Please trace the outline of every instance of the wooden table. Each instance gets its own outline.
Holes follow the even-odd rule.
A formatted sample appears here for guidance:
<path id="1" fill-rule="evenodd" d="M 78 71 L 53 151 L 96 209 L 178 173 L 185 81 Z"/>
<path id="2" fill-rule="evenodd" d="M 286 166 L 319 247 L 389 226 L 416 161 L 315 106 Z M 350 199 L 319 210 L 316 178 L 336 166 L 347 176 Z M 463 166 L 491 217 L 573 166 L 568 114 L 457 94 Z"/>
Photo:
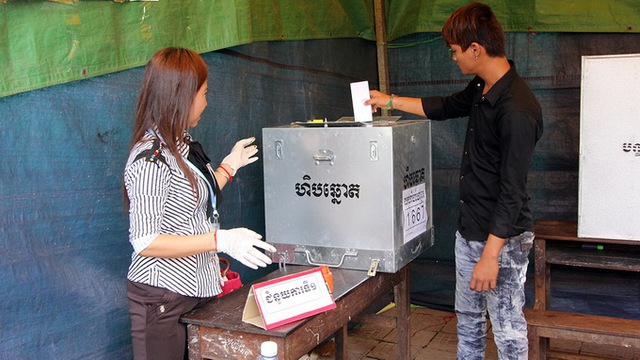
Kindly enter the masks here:
<path id="1" fill-rule="evenodd" d="M 326 339 L 335 334 L 336 346 L 336 359 L 347 359 L 346 351 L 347 325 L 350 320 L 360 314 L 378 298 L 394 290 L 397 312 L 398 360 L 410 360 L 409 313 L 410 309 L 408 265 L 396 273 L 378 273 L 374 276 L 368 276 L 366 271 L 362 271 L 333 268 L 335 309 L 289 324 L 268 331 L 255 326 L 242 322 L 242 315 L 250 284 L 183 316 L 182 321 L 187 324 L 189 359 L 256 359 L 260 354 L 260 343 L 269 340 L 277 342 L 280 360 L 297 360 L 309 352 Z M 308 266 L 286 265 L 285 269 L 279 269 L 256 281 L 260 282 L 313 268 Z"/>
<path id="2" fill-rule="evenodd" d="M 534 309 L 549 309 L 550 299 L 551 265 L 557 265 L 623 271 L 640 272 L 640 241 L 630 240 L 590 238 L 578 238 L 577 233 L 577 221 L 549 220 L 536 220 L 534 227 L 536 236 L 534 247 L 535 276 Z M 599 245 L 602 249 L 598 250 Z"/>

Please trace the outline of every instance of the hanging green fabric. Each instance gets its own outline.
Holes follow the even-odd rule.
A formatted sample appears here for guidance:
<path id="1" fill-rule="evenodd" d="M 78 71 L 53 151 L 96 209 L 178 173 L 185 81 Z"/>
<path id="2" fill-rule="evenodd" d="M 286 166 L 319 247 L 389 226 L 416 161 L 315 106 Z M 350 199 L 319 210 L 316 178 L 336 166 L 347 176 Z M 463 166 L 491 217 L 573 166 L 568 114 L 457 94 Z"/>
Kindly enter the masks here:
<path id="1" fill-rule="evenodd" d="M 202 1 L 194 0 L 166 1 L 134 2 L 118 3 L 107 1 L 82 1 L 72 4 L 49 2 L 33 2 L 11 1 L 0 5 L 0 63 L 4 70 L 0 74 L 0 97 L 34 89 L 118 71 L 144 65 L 154 52 L 165 46 L 187 47 L 201 53 L 257 41 L 344 38 L 358 38 L 373 39 L 372 4 L 366 1 L 329 0 L 317 1 L 282 0 L 218 0 Z"/>
<path id="2" fill-rule="evenodd" d="M 640 32 L 640 2 L 633 0 L 570 0 L 566 1 L 548 0 L 489 0 L 484 2 L 490 5 L 506 32 L 576 32 L 617 33 L 635 33 Z M 440 32 L 442 26 L 452 12 L 461 5 L 461 1 L 443 0 L 386 0 L 387 24 L 387 32 L 390 39 L 394 39 L 414 33 L 427 32 Z"/>
<path id="3" fill-rule="evenodd" d="M 105 74 L 143 65 L 155 51 L 165 46 L 183 46 L 202 53 L 257 41 L 270 41 L 345 38 L 375 39 L 374 28 L 373 0 L 332 0 L 312 1 L 290 0 L 194 0 L 143 2 L 75 1 L 68 3 L 45 1 L 9 1 L 0 5 L 0 97 L 62 83 Z M 636 0 L 575 0 L 559 2 L 555 0 L 488 0 L 507 32 L 640 32 L 640 3 Z M 424 32 L 438 33 L 449 14 L 461 4 L 459 0 L 385 0 L 387 38 L 391 41 L 410 34 Z"/>

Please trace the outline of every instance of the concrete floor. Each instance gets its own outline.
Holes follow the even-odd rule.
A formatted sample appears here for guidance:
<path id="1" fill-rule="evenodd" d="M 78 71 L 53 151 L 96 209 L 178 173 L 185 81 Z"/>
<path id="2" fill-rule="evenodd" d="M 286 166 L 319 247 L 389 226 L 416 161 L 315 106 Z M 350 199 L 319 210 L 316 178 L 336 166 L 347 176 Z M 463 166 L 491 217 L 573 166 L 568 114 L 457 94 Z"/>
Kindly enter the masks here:
<path id="1" fill-rule="evenodd" d="M 421 307 L 413 307 L 411 311 L 411 358 L 417 360 L 456 360 L 456 319 L 454 313 Z M 397 357 L 396 335 L 394 324 L 396 309 L 391 306 L 387 311 L 385 306 L 379 314 L 368 314 L 356 320 L 349 330 L 347 342 L 348 360 L 393 360 Z M 551 348 L 577 354 L 571 359 L 611 359 L 640 360 L 640 349 L 631 349 L 609 346 L 596 345 L 578 342 L 551 340 Z M 333 340 L 321 345 L 309 354 L 299 360 L 323 360 L 334 359 L 335 347 Z M 487 342 L 486 359 L 491 360 L 497 359 L 497 350 L 490 331 Z"/>

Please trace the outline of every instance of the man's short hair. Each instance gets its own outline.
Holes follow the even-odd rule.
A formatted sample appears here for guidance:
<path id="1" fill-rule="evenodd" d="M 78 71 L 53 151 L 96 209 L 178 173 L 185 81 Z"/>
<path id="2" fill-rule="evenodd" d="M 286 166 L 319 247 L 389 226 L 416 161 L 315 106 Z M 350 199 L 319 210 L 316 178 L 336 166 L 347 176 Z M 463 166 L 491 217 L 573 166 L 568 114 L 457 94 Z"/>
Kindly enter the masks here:
<path id="1" fill-rule="evenodd" d="M 488 5 L 478 2 L 472 2 L 460 7 L 452 13 L 442 28 L 442 35 L 448 47 L 452 44 L 459 45 L 464 52 L 474 41 L 483 46 L 486 50 L 488 55 L 492 57 L 505 56 L 504 34 L 501 26 L 492 10 Z"/>

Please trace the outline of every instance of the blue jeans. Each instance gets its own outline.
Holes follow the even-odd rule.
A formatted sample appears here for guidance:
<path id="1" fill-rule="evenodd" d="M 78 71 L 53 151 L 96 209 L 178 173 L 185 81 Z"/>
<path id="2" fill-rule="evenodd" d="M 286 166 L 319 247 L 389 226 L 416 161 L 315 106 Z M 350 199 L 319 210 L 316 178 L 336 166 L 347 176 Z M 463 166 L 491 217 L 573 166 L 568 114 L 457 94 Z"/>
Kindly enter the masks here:
<path id="1" fill-rule="evenodd" d="M 534 233 L 526 232 L 520 235 L 507 239 L 499 255 L 499 270 L 496 288 L 485 293 L 477 292 L 469 288 L 473 270 L 484 249 L 485 242 L 465 240 L 460 234 L 456 233 L 455 255 L 456 265 L 456 286 L 455 309 L 457 320 L 457 332 L 458 336 L 457 359 L 464 360 L 484 359 L 487 332 L 486 317 L 488 311 L 500 360 L 512 359 L 527 360 L 528 354 L 527 327 L 523 312 L 525 301 L 524 285 L 525 285 L 529 251 L 533 245 Z"/>

